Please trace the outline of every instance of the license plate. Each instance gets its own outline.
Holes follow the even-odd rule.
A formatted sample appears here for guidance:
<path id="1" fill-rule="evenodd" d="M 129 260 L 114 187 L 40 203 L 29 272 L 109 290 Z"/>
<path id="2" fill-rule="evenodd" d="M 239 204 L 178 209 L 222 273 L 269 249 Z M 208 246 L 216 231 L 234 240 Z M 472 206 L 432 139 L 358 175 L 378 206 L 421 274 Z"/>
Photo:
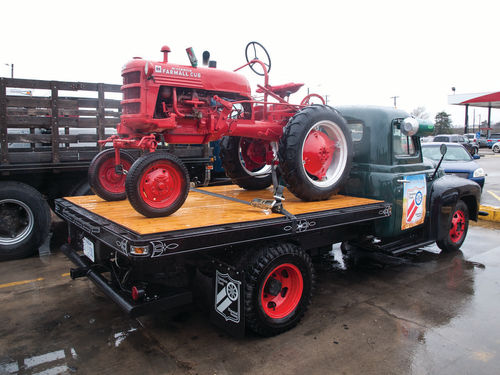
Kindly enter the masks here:
<path id="1" fill-rule="evenodd" d="M 84 237 L 83 240 L 83 251 L 86 256 L 91 260 L 95 263 L 95 259 L 94 246 L 93 242 L 88 239 L 89 238 Z"/>

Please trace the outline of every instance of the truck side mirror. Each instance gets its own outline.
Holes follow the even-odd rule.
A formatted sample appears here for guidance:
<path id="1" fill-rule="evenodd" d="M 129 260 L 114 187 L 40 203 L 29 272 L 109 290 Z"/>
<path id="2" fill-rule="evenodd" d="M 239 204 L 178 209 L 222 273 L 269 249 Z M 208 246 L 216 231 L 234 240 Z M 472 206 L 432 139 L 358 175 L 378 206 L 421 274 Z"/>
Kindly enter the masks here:
<path id="1" fill-rule="evenodd" d="M 441 144 L 440 147 L 440 152 L 443 157 L 445 155 L 447 151 L 447 147 L 446 144 Z"/>
<path id="2" fill-rule="evenodd" d="M 431 178 L 431 180 L 434 179 L 437 172 L 440 167 L 441 164 L 447 151 L 447 147 L 446 144 L 441 144 L 440 147 L 440 152 L 442 156 L 441 157 L 439 161 Z"/>

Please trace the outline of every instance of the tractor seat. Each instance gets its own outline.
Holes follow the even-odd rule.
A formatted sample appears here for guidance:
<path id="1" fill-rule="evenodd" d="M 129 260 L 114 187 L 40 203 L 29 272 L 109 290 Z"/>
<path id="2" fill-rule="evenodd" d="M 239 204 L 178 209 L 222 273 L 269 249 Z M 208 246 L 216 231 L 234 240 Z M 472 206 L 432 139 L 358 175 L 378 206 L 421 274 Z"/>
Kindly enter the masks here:
<path id="1" fill-rule="evenodd" d="M 292 83 L 294 82 L 280 85 L 273 86 L 269 85 L 267 87 L 268 89 L 282 98 L 284 98 L 298 91 L 304 84 L 302 83 Z M 263 93 L 265 92 L 261 89 L 259 88 L 255 91 L 258 93 Z"/>

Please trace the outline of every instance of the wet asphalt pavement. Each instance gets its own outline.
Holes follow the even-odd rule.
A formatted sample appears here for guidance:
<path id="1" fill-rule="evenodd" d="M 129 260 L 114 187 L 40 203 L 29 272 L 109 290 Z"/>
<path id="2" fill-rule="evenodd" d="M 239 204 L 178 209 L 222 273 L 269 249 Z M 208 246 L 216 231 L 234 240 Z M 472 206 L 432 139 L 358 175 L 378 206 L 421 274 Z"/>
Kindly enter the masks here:
<path id="1" fill-rule="evenodd" d="M 334 248 L 331 257 L 316 265 L 318 277 L 313 301 L 303 321 L 294 329 L 279 336 L 267 339 L 249 335 L 243 339 L 232 338 L 210 324 L 207 315 L 192 306 L 181 311 L 129 319 L 88 281 L 83 279 L 72 281 L 67 274 L 71 264 L 58 250 L 40 257 L 0 263 L 0 374 L 271 374 L 499 374 L 500 363 L 500 225 L 489 223 L 489 227 L 473 225 L 461 252 L 456 254 L 439 254 L 437 247 L 431 246 L 421 253 L 407 256 L 402 265 L 385 265 L 361 261 L 354 267 L 345 267 L 338 249 Z"/>

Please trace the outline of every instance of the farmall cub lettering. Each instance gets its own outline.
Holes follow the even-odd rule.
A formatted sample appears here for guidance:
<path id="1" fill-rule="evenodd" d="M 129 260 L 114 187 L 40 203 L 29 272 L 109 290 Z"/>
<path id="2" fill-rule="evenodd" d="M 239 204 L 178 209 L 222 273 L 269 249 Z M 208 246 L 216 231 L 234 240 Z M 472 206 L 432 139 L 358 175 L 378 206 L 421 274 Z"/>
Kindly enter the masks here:
<path id="1" fill-rule="evenodd" d="M 120 200 L 128 198 L 132 206 L 145 217 L 169 216 L 182 206 L 187 196 L 190 183 L 186 168 L 176 156 L 156 149 L 159 142 L 171 144 L 202 144 L 220 139 L 222 166 L 234 183 L 245 189 L 254 190 L 269 188 L 278 169 L 288 188 L 295 196 L 307 201 L 327 199 L 338 191 L 348 176 L 352 158 L 352 141 L 345 121 L 336 110 L 326 105 L 322 97 L 316 94 L 307 95 L 299 104 L 289 103 L 289 97 L 304 85 L 292 83 L 274 86 L 268 84 L 271 61 L 266 50 L 258 42 L 250 42 L 245 51 L 247 63 L 231 72 L 216 69 L 216 63 L 209 60 L 209 53 L 205 50 L 203 64 L 208 66 L 199 67 L 192 49 L 187 50 L 192 66 L 177 65 L 168 62 L 169 47 L 164 46 L 161 51 L 165 54 L 162 63 L 135 59 L 126 64 L 122 72 L 123 111 L 116 135 L 99 142 L 103 144 L 112 143 L 114 147 L 98 154 L 91 163 L 89 170 L 89 181 L 94 192 L 105 200 Z M 263 85 L 257 85 L 256 94 L 260 94 L 260 101 L 253 97 L 247 78 L 237 72 L 247 66 L 264 78 Z M 126 149 L 141 149 L 144 155 L 135 160 Z M 282 190 L 275 186 L 275 196 Z M 312 105 L 313 99 L 322 103 Z M 258 55 L 266 57 L 261 60 Z"/>

